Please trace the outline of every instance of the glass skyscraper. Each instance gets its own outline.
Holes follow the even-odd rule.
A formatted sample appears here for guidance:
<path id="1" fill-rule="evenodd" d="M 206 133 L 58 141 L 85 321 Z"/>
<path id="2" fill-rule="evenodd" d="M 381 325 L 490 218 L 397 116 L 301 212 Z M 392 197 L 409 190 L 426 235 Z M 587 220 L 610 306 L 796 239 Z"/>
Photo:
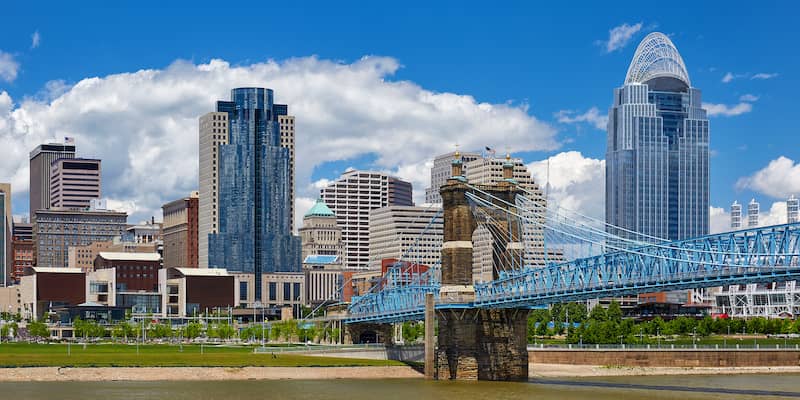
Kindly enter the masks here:
<path id="1" fill-rule="evenodd" d="M 704 235 L 709 232 L 709 123 L 705 110 L 701 108 L 701 91 L 692 87 L 684 62 L 671 40 L 661 33 L 650 33 L 639 45 L 629 67 L 624 85 L 615 89 L 613 106 L 609 113 L 606 161 L 606 220 L 608 224 L 625 229 L 609 228 L 617 236 L 642 239 L 627 230 L 654 237 L 673 240 Z"/>
<path id="2" fill-rule="evenodd" d="M 293 236 L 290 225 L 291 216 L 290 157 L 289 150 L 281 146 L 278 116 L 287 114 L 286 106 L 273 104 L 273 90 L 262 88 L 236 88 L 231 91 L 231 101 L 217 101 L 217 112 L 227 113 L 228 127 L 228 144 L 219 144 L 219 175 L 219 212 L 217 233 L 209 234 L 209 267 L 225 268 L 233 272 L 254 273 L 256 300 L 260 300 L 262 289 L 262 274 L 273 272 L 299 272 L 301 266 L 299 237 Z"/>

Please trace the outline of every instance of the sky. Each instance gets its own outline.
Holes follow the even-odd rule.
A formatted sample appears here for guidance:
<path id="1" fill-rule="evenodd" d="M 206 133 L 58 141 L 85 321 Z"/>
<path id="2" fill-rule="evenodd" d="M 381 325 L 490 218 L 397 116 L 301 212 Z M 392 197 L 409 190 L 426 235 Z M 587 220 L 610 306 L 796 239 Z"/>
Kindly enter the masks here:
<path id="1" fill-rule="evenodd" d="M 683 56 L 693 86 L 700 89 L 711 120 L 711 199 L 712 231 L 726 230 L 730 202 L 747 203 L 752 197 L 761 203 L 764 224 L 783 222 L 786 197 L 800 193 L 800 148 L 797 143 L 800 56 L 795 49 L 800 33 L 796 19 L 800 6 L 793 3 L 697 2 L 583 2 L 446 2 L 238 2 L 233 3 L 137 1 L 131 5 L 96 2 L 36 4 L 13 2 L 0 6 L 0 182 L 12 182 L 14 215 L 27 215 L 28 152 L 43 141 L 75 137 L 79 156 L 103 159 L 103 194 L 114 207 L 130 212 L 130 223 L 160 216 L 160 205 L 197 189 L 197 117 L 214 109 L 214 101 L 228 98 L 231 87 L 260 86 L 274 88 L 277 102 L 286 103 L 297 119 L 297 219 L 312 205 L 320 187 L 349 168 L 384 170 L 413 182 L 416 201 L 422 203 L 433 156 L 459 148 L 476 150 L 488 146 L 524 159 L 552 202 L 602 218 L 606 119 L 614 88 L 621 86 L 637 44 L 650 31 L 667 33 Z"/>

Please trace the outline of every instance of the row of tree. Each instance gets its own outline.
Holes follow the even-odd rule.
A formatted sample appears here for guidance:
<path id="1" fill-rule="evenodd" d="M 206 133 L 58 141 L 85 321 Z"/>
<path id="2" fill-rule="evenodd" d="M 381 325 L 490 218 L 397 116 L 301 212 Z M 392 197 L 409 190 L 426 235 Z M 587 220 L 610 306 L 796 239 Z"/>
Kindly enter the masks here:
<path id="1" fill-rule="evenodd" d="M 538 337 L 544 337 L 566 334 L 567 343 L 602 344 L 621 343 L 649 343 L 658 340 L 658 336 L 686 336 L 691 335 L 701 337 L 717 334 L 734 334 L 738 333 L 757 334 L 800 334 L 800 320 L 756 318 L 744 319 L 727 319 L 706 317 L 701 319 L 686 317 L 679 317 L 666 322 L 658 316 L 651 320 L 638 322 L 630 318 L 623 318 L 622 310 L 617 302 L 612 301 L 608 308 L 597 305 L 587 315 L 585 305 L 576 303 L 558 304 L 549 309 L 535 310 L 531 312 L 528 321 L 528 336 L 531 343 Z"/>

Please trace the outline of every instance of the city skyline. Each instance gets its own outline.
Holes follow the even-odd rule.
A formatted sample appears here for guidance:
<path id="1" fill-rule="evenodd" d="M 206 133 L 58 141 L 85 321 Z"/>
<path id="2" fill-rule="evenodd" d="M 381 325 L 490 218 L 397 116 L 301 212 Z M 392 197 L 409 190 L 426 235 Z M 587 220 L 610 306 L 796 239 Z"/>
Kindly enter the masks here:
<path id="1" fill-rule="evenodd" d="M 25 214 L 27 152 L 52 138 L 75 137 L 81 156 L 104 159 L 104 190 L 112 207 L 128 211 L 133 221 L 159 216 L 160 205 L 196 189 L 196 119 L 232 87 L 255 85 L 276 88 L 279 103 L 297 104 L 297 203 L 295 222 L 312 206 L 319 188 L 348 168 L 381 170 L 413 182 L 416 202 L 421 203 L 429 177 L 429 165 L 435 156 L 452 150 L 457 142 L 466 151 L 490 146 L 526 160 L 538 182 L 547 176 L 544 160 L 550 158 L 550 198 L 591 213 L 603 212 L 597 186 L 604 157 L 603 120 L 610 103 L 608 90 L 621 85 L 619 70 L 627 66 L 636 43 L 654 29 L 666 32 L 690 62 L 691 82 L 702 89 L 716 139 L 711 143 L 711 231 L 729 226 L 728 206 L 735 198 L 757 198 L 762 205 L 761 222 L 778 221 L 771 211 L 785 210 L 784 201 L 799 184 L 793 183 L 798 155 L 792 145 L 787 97 L 792 93 L 791 74 L 798 62 L 794 55 L 778 59 L 774 50 L 785 40 L 772 25 L 783 16 L 770 10 L 724 15 L 727 20 L 746 20 L 771 45 L 758 47 L 743 33 L 721 25 L 722 17 L 712 17 L 716 30 L 682 19 L 666 10 L 655 21 L 640 17 L 619 17 L 613 8 L 596 15 L 586 27 L 561 27 L 556 38 L 539 39 L 539 28 L 532 10 L 523 8 L 508 26 L 526 33 L 525 39 L 509 39 L 510 51 L 490 50 L 490 61 L 463 63 L 463 71 L 453 74 L 452 62 L 466 59 L 462 49 L 447 50 L 429 66 L 421 56 L 432 56 L 426 48 L 416 54 L 392 39 L 383 44 L 364 39 L 328 48 L 300 44 L 294 38 L 266 49 L 248 42 L 230 50 L 213 40 L 198 48 L 183 37 L 155 49 L 151 57 L 123 57 L 113 63 L 87 45 L 85 56 L 102 62 L 81 66 L 66 61 L 44 69 L 43 65 L 65 39 L 60 34 L 66 27 L 46 18 L 34 26 L 17 19 L 1 29 L 4 66 L 0 86 L 0 140 L 12 156 L 0 161 L 0 181 L 12 182 L 15 215 Z M 499 32 L 487 32 L 486 41 L 507 39 L 507 30 L 499 29 L 498 15 L 486 15 L 488 25 Z M 592 71 L 582 71 L 566 53 L 592 61 Z M 477 16 L 465 13 L 452 18 L 451 24 L 467 23 Z M 323 78 L 302 90 L 295 89 L 314 76 Z M 31 49 L 30 35 L 38 30 L 39 44 Z M 565 9 L 547 11 L 553 18 L 565 15 Z M 349 37 L 352 30 L 331 34 L 335 38 Z M 126 36 L 124 29 L 110 31 L 111 37 Z M 113 96 L 121 90 L 131 94 L 123 100 Z M 24 16 L 30 10 L 14 9 L 9 13 Z M 85 32 L 76 31 L 71 38 L 81 41 Z M 130 157 L 114 157 L 116 151 L 127 151 Z M 112 129 L 96 122 L 114 120 Z M 166 28 L 156 21 L 153 34 Z M 423 24 L 420 36 L 434 28 Z M 485 84 L 473 81 L 479 71 Z M 151 183 L 153 174 L 164 178 Z M 511 66 L 524 66 L 524 74 Z M 531 63 L 537 57 L 549 62 Z M 553 50 L 551 41 L 564 49 Z M 153 101 L 164 106 L 153 110 Z"/>

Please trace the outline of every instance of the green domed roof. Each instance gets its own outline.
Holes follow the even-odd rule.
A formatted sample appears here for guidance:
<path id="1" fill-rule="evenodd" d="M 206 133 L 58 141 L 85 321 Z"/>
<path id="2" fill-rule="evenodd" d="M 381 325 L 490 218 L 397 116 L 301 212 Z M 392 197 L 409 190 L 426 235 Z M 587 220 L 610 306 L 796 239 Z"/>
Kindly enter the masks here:
<path id="1" fill-rule="evenodd" d="M 325 203 L 321 198 L 318 198 L 315 204 L 305 215 L 305 217 L 315 216 L 330 217 L 334 217 L 335 215 L 333 212 Z"/>

